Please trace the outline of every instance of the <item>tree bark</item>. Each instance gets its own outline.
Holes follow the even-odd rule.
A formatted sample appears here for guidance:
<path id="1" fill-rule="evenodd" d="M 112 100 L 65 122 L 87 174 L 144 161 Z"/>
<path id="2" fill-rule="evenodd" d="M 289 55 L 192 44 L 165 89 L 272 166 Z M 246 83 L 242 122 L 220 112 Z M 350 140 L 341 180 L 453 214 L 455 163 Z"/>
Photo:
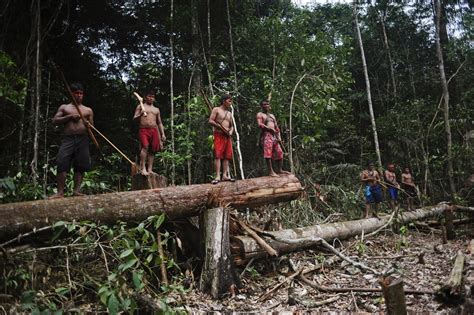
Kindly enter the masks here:
<path id="1" fill-rule="evenodd" d="M 393 62 L 391 55 L 390 48 L 388 41 L 388 37 L 387 37 L 385 24 L 386 10 L 384 10 L 384 11 L 379 17 L 382 29 L 383 39 L 384 46 L 386 51 L 389 64 L 391 80 L 393 96 L 396 98 L 397 96 L 397 90 L 394 71 Z"/>
<path id="2" fill-rule="evenodd" d="M 472 313 L 472 311 L 474 308 L 474 238 L 469 243 L 467 251 L 468 255 L 466 258 L 466 273 L 464 281 L 464 286 L 465 300 L 464 304 L 460 307 L 460 311 L 459 313 L 463 315 Z"/>
<path id="3" fill-rule="evenodd" d="M 462 251 L 458 251 L 453 268 L 451 272 L 448 280 L 446 284 L 439 289 L 436 294 L 437 298 L 441 300 L 446 302 L 455 303 L 460 301 L 462 297 L 461 291 L 462 287 L 462 278 L 465 259 L 464 255 Z"/>
<path id="4" fill-rule="evenodd" d="M 363 44 L 360 30 L 358 22 L 358 15 L 357 6 L 358 5 L 354 4 L 354 11 L 356 32 L 361 54 L 362 61 L 365 80 L 366 85 L 367 97 L 370 115 L 375 147 L 375 150 L 377 158 L 378 166 L 382 166 L 381 156 L 380 152 L 379 145 L 377 130 L 373 108 L 371 94 L 371 90 L 369 77 L 367 67 Z"/>
<path id="5" fill-rule="evenodd" d="M 231 290 L 231 287 L 236 285 L 236 279 L 237 279 L 231 258 L 230 252 L 229 231 L 229 213 L 228 209 L 221 207 L 209 209 L 204 212 L 203 219 L 202 238 L 205 244 L 205 252 L 203 268 L 201 273 L 200 282 L 200 289 L 204 292 L 208 293 L 214 298 L 218 298 Z"/>
<path id="6" fill-rule="evenodd" d="M 449 117 L 449 99 L 450 97 L 446 77 L 444 65 L 444 61 L 440 39 L 440 32 L 441 0 L 434 0 L 436 12 L 435 14 L 436 18 L 436 49 L 441 82 L 443 94 L 443 106 L 444 116 L 445 130 L 447 145 L 447 166 L 448 176 L 451 198 L 454 201 L 456 190 L 454 182 L 453 159 L 452 156 L 452 141 L 450 124 Z"/>
<path id="7" fill-rule="evenodd" d="M 454 222 L 453 224 L 454 218 L 453 210 L 451 209 L 449 209 L 445 211 L 445 220 L 446 236 L 447 240 L 453 240 L 456 236 L 454 228 Z"/>
<path id="8" fill-rule="evenodd" d="M 146 175 L 142 175 L 144 174 L 137 173 L 132 176 L 131 187 L 132 185 L 131 190 L 144 190 L 149 189 L 162 188 L 167 186 L 167 178 L 161 175 L 153 173 Z"/>
<path id="9" fill-rule="evenodd" d="M 174 4 L 174 0 L 171 0 L 170 17 L 171 30 L 170 33 L 170 77 L 169 81 L 170 87 L 170 101 L 171 111 L 170 115 L 171 127 L 171 147 L 173 155 L 171 160 L 172 164 L 171 179 L 171 184 L 175 186 L 175 163 L 174 158 L 175 150 L 174 127 L 174 68 L 174 54 L 173 31 L 173 26 Z"/>
<path id="10" fill-rule="evenodd" d="M 0 239 L 17 236 L 19 234 L 53 224 L 58 221 L 74 221 L 91 220 L 102 223 L 114 223 L 118 220 L 127 221 L 140 221 L 152 215 L 164 213 L 170 218 L 180 218 L 198 215 L 201 210 L 207 207 L 226 205 L 236 208 L 244 208 L 285 201 L 293 200 L 299 197 L 302 191 L 301 183 L 294 175 L 280 177 L 261 177 L 233 183 L 229 182 L 222 182 L 217 185 L 205 184 L 161 188 L 157 189 L 122 192 L 88 196 L 5 204 L 0 205 Z"/>
<path id="11" fill-rule="evenodd" d="M 346 239 L 354 236 L 359 235 L 363 232 L 366 234 L 374 231 L 384 226 L 388 221 L 391 216 L 385 216 L 380 219 L 373 218 L 342 222 L 330 223 L 299 228 L 276 231 L 266 231 L 264 234 L 268 236 L 267 243 L 280 254 L 284 254 L 294 251 L 299 251 L 319 245 L 321 238 L 329 242 L 336 238 L 341 239 Z M 261 248 L 253 238 L 245 236 L 234 236 L 232 245 L 234 259 L 242 263 L 252 258 L 259 258 L 266 257 L 267 253 Z M 398 219 L 400 223 L 404 223 L 424 219 L 424 218 L 441 214 L 451 206 L 443 203 L 433 207 L 420 209 L 400 215 Z"/>
<path id="12" fill-rule="evenodd" d="M 41 78 L 40 52 L 41 46 L 41 4 L 40 0 L 37 0 L 36 19 L 36 37 L 34 71 L 35 71 L 34 76 L 34 123 L 33 150 L 33 155 L 32 160 L 30 164 L 33 183 L 36 184 L 38 176 L 37 172 L 38 166 L 39 141 L 40 125 L 40 100 Z"/>
<path id="13" fill-rule="evenodd" d="M 403 281 L 401 278 L 395 279 L 389 276 L 390 277 L 382 278 L 380 282 L 387 310 L 387 314 L 392 315 L 400 315 L 407 314 L 406 306 L 405 295 L 403 287 Z"/>

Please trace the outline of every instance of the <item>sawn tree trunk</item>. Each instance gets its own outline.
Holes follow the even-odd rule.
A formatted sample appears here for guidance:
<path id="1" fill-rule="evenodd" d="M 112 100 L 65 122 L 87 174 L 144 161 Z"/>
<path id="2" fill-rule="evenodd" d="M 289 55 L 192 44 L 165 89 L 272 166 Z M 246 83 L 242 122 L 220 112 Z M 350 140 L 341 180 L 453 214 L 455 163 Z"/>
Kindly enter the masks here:
<path id="1" fill-rule="evenodd" d="M 179 218 L 197 215 L 203 209 L 222 205 L 236 208 L 249 207 L 292 200 L 298 198 L 302 191 L 301 182 L 293 175 L 279 177 L 261 177 L 252 179 L 235 181 L 235 183 L 223 182 L 217 185 L 203 184 L 114 193 L 57 199 L 6 204 L 0 205 L 0 239 L 17 236 L 22 233 L 53 224 L 58 221 L 75 221 L 90 220 L 102 223 L 114 223 L 118 220 L 127 221 L 140 221 L 152 215 L 164 213 L 170 218 Z"/>

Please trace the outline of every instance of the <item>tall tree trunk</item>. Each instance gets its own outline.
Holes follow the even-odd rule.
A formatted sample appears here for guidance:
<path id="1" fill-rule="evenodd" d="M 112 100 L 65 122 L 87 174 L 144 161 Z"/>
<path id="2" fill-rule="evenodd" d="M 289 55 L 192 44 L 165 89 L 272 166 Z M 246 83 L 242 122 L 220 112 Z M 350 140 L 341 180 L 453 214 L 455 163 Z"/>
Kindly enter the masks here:
<path id="1" fill-rule="evenodd" d="M 380 21 L 382 30 L 384 46 L 386 51 L 389 64 L 392 90 L 393 95 L 396 99 L 397 95 L 397 90 L 394 71 L 393 62 L 391 55 L 388 39 L 386 32 L 385 21 L 386 15 L 386 11 L 384 10 L 379 16 Z"/>
<path id="2" fill-rule="evenodd" d="M 367 67 L 364 50 L 361 34 L 358 22 L 358 15 L 357 6 L 354 2 L 354 8 L 355 24 L 358 42 L 360 47 L 362 63 L 363 65 L 364 75 L 366 84 L 367 96 L 368 103 L 371 120 L 372 129 L 373 133 L 375 148 L 377 159 L 378 165 L 381 166 L 382 164 L 380 151 L 377 131 L 375 119 L 372 102 L 371 93 L 370 82 Z"/>
<path id="3" fill-rule="evenodd" d="M 40 47 L 41 35 L 41 1 L 37 0 L 36 17 L 35 59 L 34 66 L 34 80 L 35 84 L 34 91 L 34 122 L 33 151 L 33 155 L 32 160 L 30 164 L 31 172 L 32 179 L 34 184 L 36 184 L 38 175 L 37 172 L 38 165 L 39 137 L 40 129 L 39 125 L 40 121 L 40 100 L 41 78 L 40 52 L 41 46 Z"/>
<path id="4" fill-rule="evenodd" d="M 237 74 L 235 56 L 233 43 L 232 32 L 232 26 L 230 18 L 229 0 L 226 0 L 227 17 L 228 23 L 229 32 L 230 48 L 232 64 L 233 68 L 234 84 L 234 93 L 237 94 L 238 92 L 238 87 Z M 238 155 L 238 159 L 239 167 L 242 179 L 245 179 L 245 176 L 243 168 L 242 155 L 240 147 L 240 136 L 237 127 L 234 112 L 234 106 L 232 106 L 231 109 L 233 119 L 233 123 L 236 136 L 236 146 Z M 236 105 L 236 110 L 239 122 L 240 124 L 241 120 L 239 110 Z"/>
<path id="5" fill-rule="evenodd" d="M 436 48 L 441 81 L 443 94 L 443 108 L 444 114 L 445 130 L 447 145 L 447 160 L 448 176 L 449 184 L 450 188 L 451 198 L 454 199 L 456 192 L 454 180 L 454 176 L 452 156 L 452 141 L 450 124 L 449 119 L 449 93 L 448 86 L 446 78 L 444 66 L 444 62 L 442 50 L 440 39 L 440 31 L 441 9 L 441 0 L 434 0 L 435 5 L 436 33 Z"/>
<path id="6" fill-rule="evenodd" d="M 210 56 L 211 54 L 211 27 L 210 23 L 211 19 L 210 8 L 210 0 L 207 0 L 207 26 L 208 44 L 208 50 Z M 211 58 L 209 56 L 209 63 Z"/>
<path id="7" fill-rule="evenodd" d="M 49 154 L 47 146 L 48 124 L 49 120 L 48 118 L 49 114 L 50 102 L 50 98 L 51 76 L 51 72 L 48 72 L 47 93 L 46 105 L 46 109 L 44 123 L 44 134 L 43 145 L 44 163 L 45 169 L 44 167 L 43 178 L 43 192 L 46 197 L 47 194 L 47 185 L 49 157 Z"/>
<path id="8" fill-rule="evenodd" d="M 293 106 L 294 96 L 297 88 L 302 81 L 306 76 L 309 73 L 304 73 L 299 79 L 295 85 L 293 90 L 292 93 L 290 101 L 289 118 L 289 157 L 290 169 L 291 173 L 295 173 L 295 170 L 293 158 L 293 151 L 292 138 L 293 140 L 292 131 L 292 118 Z"/>
<path id="9" fill-rule="evenodd" d="M 202 77 L 200 63 L 200 41 L 198 21 L 198 0 L 191 0 L 191 23 L 192 45 L 192 52 L 193 62 L 195 65 L 193 76 L 193 92 L 196 96 L 201 89 L 202 81 Z"/>
<path id="10" fill-rule="evenodd" d="M 170 17 L 170 25 L 171 23 L 170 31 L 170 100 L 171 112 L 170 116 L 171 124 L 171 146 L 173 155 L 172 160 L 171 185 L 175 185 L 175 163 L 174 158 L 175 150 L 174 127 L 174 87 L 173 83 L 174 77 L 174 55 L 173 32 L 173 26 L 174 0 L 171 0 Z"/>

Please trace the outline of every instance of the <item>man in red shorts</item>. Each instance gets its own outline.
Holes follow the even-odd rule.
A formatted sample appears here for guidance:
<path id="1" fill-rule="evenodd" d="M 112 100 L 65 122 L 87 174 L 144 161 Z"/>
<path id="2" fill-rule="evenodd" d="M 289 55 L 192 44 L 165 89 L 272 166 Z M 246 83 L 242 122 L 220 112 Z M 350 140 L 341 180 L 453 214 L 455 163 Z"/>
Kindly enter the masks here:
<path id="1" fill-rule="evenodd" d="M 233 182 L 236 180 L 230 177 L 229 161 L 233 159 L 232 142 L 232 135 L 234 131 L 233 120 L 232 114 L 229 110 L 232 104 L 232 99 L 230 95 L 226 94 L 220 98 L 220 106 L 214 107 L 209 118 L 209 124 L 213 127 L 214 147 L 216 176 L 212 183 L 216 184 L 221 181 L 229 181 Z M 221 160 L 222 162 L 222 178 L 221 175 Z"/>
<path id="2" fill-rule="evenodd" d="M 153 91 L 148 91 L 145 95 L 143 107 L 139 104 L 136 108 L 134 115 L 134 120 L 138 118 L 139 124 L 140 157 L 140 172 L 145 176 L 152 172 L 153 167 L 154 155 L 157 152 L 163 150 L 163 144 L 166 139 L 162 122 L 159 108 L 154 106 L 155 94 Z"/>
<path id="3" fill-rule="evenodd" d="M 263 147 L 264 157 L 267 164 L 269 176 L 277 177 L 281 174 L 291 174 L 288 172 L 282 170 L 283 156 L 283 152 L 281 146 L 281 140 L 280 131 L 275 116 L 270 113 L 271 107 L 269 101 L 263 99 L 260 103 L 262 111 L 258 113 L 256 117 L 258 126 L 261 130 L 260 143 Z M 274 160 L 276 172 L 274 170 L 272 164 L 272 160 Z"/>

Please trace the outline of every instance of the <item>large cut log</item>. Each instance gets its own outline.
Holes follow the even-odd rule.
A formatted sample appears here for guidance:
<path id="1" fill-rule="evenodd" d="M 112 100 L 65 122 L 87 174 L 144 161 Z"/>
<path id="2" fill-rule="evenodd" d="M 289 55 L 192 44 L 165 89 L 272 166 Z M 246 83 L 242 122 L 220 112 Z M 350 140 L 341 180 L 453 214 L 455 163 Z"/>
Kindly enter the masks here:
<path id="1" fill-rule="evenodd" d="M 277 231 L 266 231 L 268 244 L 280 254 L 288 253 L 294 251 L 302 250 L 313 247 L 319 244 L 321 238 L 329 242 L 336 238 L 341 239 L 346 239 L 354 236 L 359 235 L 363 232 L 367 234 L 385 226 L 388 221 L 390 216 L 386 215 L 379 219 L 373 218 L 323 224 L 300 228 L 289 229 Z M 233 256 L 236 262 L 241 263 L 252 258 L 257 258 L 266 257 L 266 253 L 253 238 L 245 236 L 233 236 L 232 241 Z M 440 215 L 446 210 L 450 208 L 449 204 L 441 203 L 434 207 L 418 209 L 399 216 L 398 221 L 401 224 L 426 218 L 432 216 Z"/>
<path id="2" fill-rule="evenodd" d="M 208 184 L 203 184 L 114 193 L 57 199 L 6 204 L 0 205 L 0 239 L 17 236 L 22 233 L 50 225 L 57 221 L 90 220 L 103 223 L 114 223 L 118 220 L 125 221 L 140 221 L 152 215 L 164 213 L 170 218 L 181 218 L 197 215 L 202 209 L 224 205 L 228 205 L 235 208 L 252 207 L 270 203 L 293 200 L 299 197 L 302 191 L 301 182 L 293 175 L 278 177 L 262 177 L 232 182 L 222 182 L 216 185 Z"/>

